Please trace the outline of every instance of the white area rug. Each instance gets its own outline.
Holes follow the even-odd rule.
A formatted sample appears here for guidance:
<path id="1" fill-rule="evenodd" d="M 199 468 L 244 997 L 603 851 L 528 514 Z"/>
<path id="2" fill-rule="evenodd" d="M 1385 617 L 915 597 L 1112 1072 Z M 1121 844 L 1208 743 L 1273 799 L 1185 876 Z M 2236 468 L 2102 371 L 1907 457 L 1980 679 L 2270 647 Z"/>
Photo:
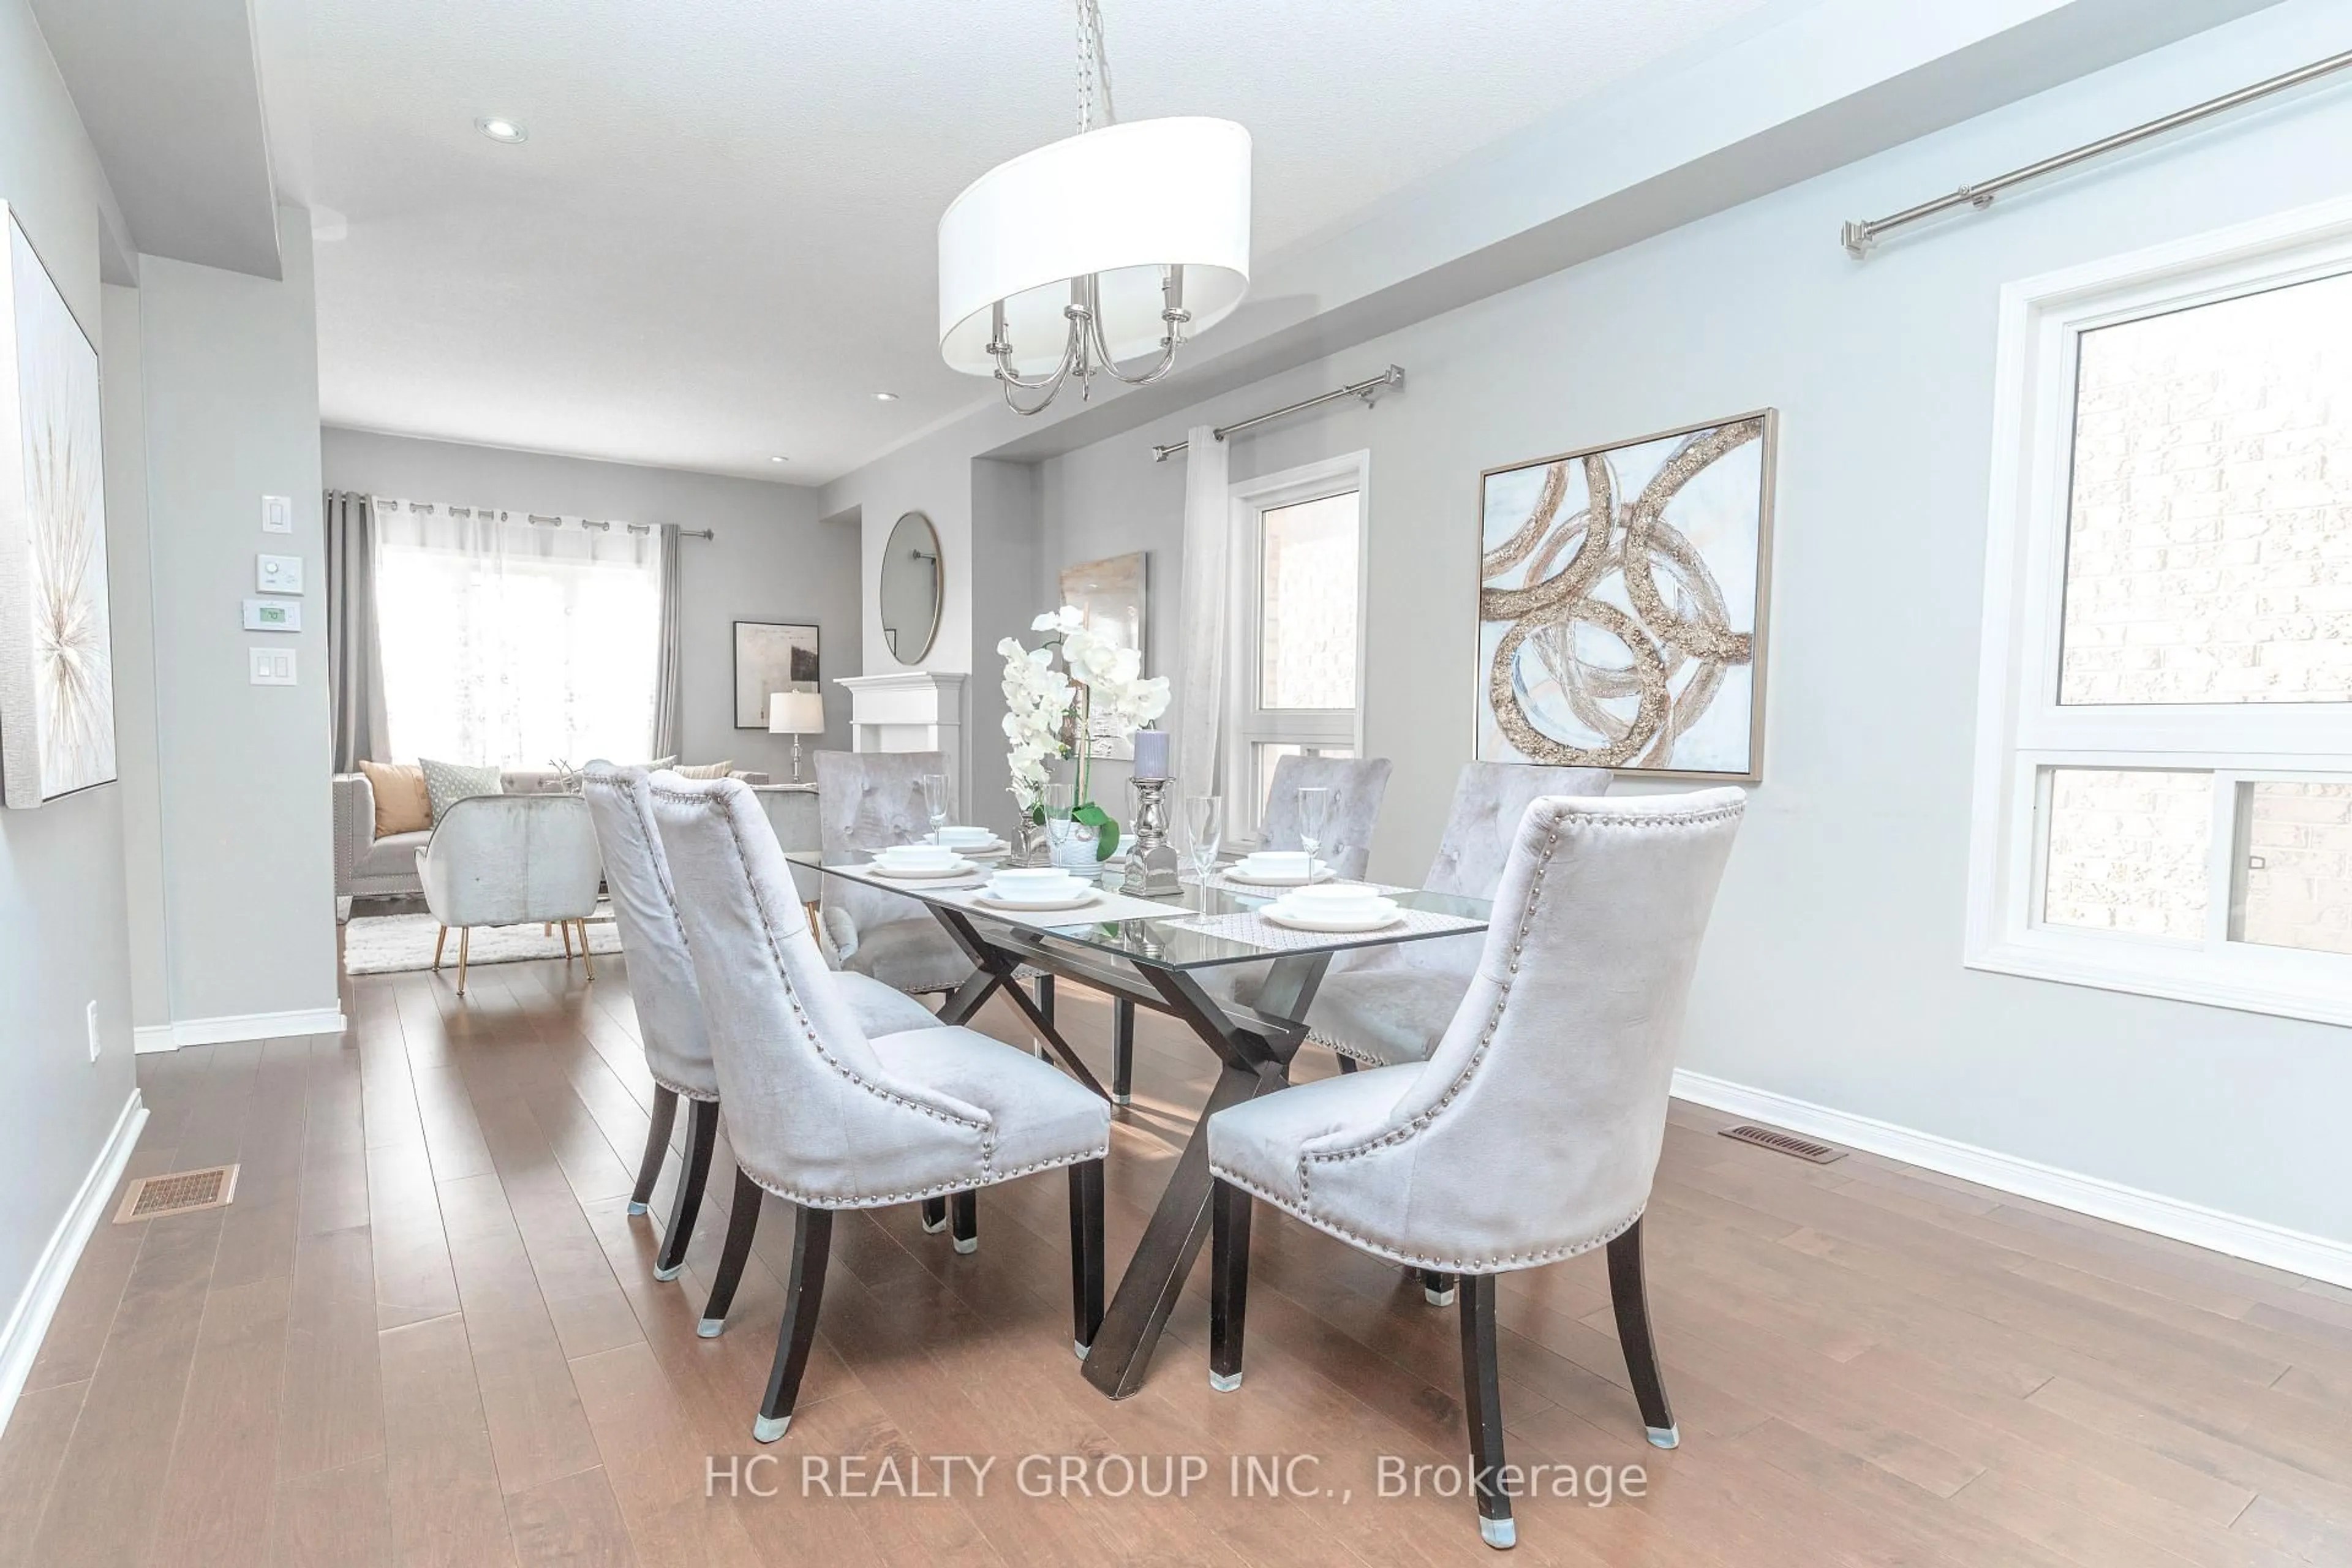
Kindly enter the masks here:
<path id="1" fill-rule="evenodd" d="M 352 976 L 430 970 L 440 924 L 428 913 L 352 918 L 343 928 L 345 973 Z M 532 960 L 561 959 L 565 954 L 560 932 L 543 932 L 540 923 L 520 926 L 473 929 L 468 952 L 468 966 Z M 588 925 L 591 952 L 595 955 L 618 954 L 622 947 L 614 926 L 609 922 Z M 443 968 L 455 971 L 460 934 L 452 929 L 443 952 Z"/>

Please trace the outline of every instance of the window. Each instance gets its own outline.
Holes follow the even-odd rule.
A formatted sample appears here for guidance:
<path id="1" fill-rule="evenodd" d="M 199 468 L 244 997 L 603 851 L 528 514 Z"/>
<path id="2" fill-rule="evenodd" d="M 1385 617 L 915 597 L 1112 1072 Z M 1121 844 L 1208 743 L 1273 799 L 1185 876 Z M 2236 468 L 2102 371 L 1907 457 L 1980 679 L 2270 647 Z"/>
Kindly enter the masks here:
<path id="1" fill-rule="evenodd" d="M 1969 924 L 1969 963 L 1979 967 L 2341 1023 L 2352 1021 L 2352 203 L 2338 203 L 2005 290 Z"/>
<path id="2" fill-rule="evenodd" d="M 1232 828 L 1238 837 L 1253 837 L 1276 762 L 1286 755 L 1355 756 L 1360 743 L 1365 455 L 1360 454 L 1243 483 L 1234 489 L 1235 583 L 1241 595 L 1230 687 L 1234 695 L 1226 790 Z"/>
<path id="3" fill-rule="evenodd" d="M 377 501 L 376 598 L 389 737 L 394 755 L 515 767 L 544 767 L 558 760 L 576 764 L 596 757 L 624 763 L 650 760 L 660 642 L 661 551 L 657 535 L 625 524 L 533 523 L 516 514 Z"/>

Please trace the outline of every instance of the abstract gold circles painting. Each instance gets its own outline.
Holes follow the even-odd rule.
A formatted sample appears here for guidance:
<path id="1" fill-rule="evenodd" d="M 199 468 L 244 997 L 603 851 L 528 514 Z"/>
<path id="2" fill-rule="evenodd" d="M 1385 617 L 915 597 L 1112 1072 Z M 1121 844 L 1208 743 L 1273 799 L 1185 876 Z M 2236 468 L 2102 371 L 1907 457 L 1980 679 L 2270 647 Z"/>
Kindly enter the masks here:
<path id="1" fill-rule="evenodd" d="M 8 806 L 32 806 L 117 777 L 103 500 L 98 354 L 14 216 L 0 204 L 7 218 L 0 287 L 0 797 Z"/>
<path id="2" fill-rule="evenodd" d="M 1777 415 L 1768 410 L 1631 441 L 1491 469 L 1482 475 L 1478 756 L 1481 760 L 1608 767 L 1633 773 L 1752 781 L 1761 778 L 1764 646 Z"/>

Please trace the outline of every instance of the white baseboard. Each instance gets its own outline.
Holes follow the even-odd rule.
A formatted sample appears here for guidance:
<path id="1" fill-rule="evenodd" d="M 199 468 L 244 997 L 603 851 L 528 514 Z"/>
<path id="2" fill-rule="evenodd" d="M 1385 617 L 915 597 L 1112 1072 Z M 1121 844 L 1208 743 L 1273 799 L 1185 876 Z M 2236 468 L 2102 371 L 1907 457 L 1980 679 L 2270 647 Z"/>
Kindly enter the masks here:
<path id="1" fill-rule="evenodd" d="M 91 1234 L 105 1216 L 106 1208 L 149 1114 L 135 1087 L 73 1201 L 58 1223 L 0 1332 L 0 1432 L 4 1432 L 73 1270 Z"/>
<path id="2" fill-rule="evenodd" d="M 348 1020 L 337 1008 L 310 1009 L 180 1020 L 168 1025 L 142 1026 L 134 1029 L 134 1051 L 141 1053 L 168 1051 L 184 1047 L 344 1032 Z"/>
<path id="3" fill-rule="evenodd" d="M 1726 1112 L 1900 1161 L 2001 1191 L 2344 1287 L 2352 1288 L 2352 1243 L 2322 1237 L 1855 1114 L 1696 1073 L 1676 1070 L 1674 1095 Z"/>

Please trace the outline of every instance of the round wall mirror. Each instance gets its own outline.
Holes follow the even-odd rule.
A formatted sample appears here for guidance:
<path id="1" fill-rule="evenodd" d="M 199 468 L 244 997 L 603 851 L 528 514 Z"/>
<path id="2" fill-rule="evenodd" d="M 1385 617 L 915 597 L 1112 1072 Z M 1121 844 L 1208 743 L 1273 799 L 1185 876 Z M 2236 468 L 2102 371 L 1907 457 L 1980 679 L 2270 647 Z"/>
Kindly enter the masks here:
<path id="1" fill-rule="evenodd" d="M 901 665 L 916 665 L 926 656 L 936 633 L 941 608 L 943 577 L 938 536 L 926 514 L 910 510 L 898 520 L 888 538 L 879 575 L 878 605 L 885 643 Z"/>

